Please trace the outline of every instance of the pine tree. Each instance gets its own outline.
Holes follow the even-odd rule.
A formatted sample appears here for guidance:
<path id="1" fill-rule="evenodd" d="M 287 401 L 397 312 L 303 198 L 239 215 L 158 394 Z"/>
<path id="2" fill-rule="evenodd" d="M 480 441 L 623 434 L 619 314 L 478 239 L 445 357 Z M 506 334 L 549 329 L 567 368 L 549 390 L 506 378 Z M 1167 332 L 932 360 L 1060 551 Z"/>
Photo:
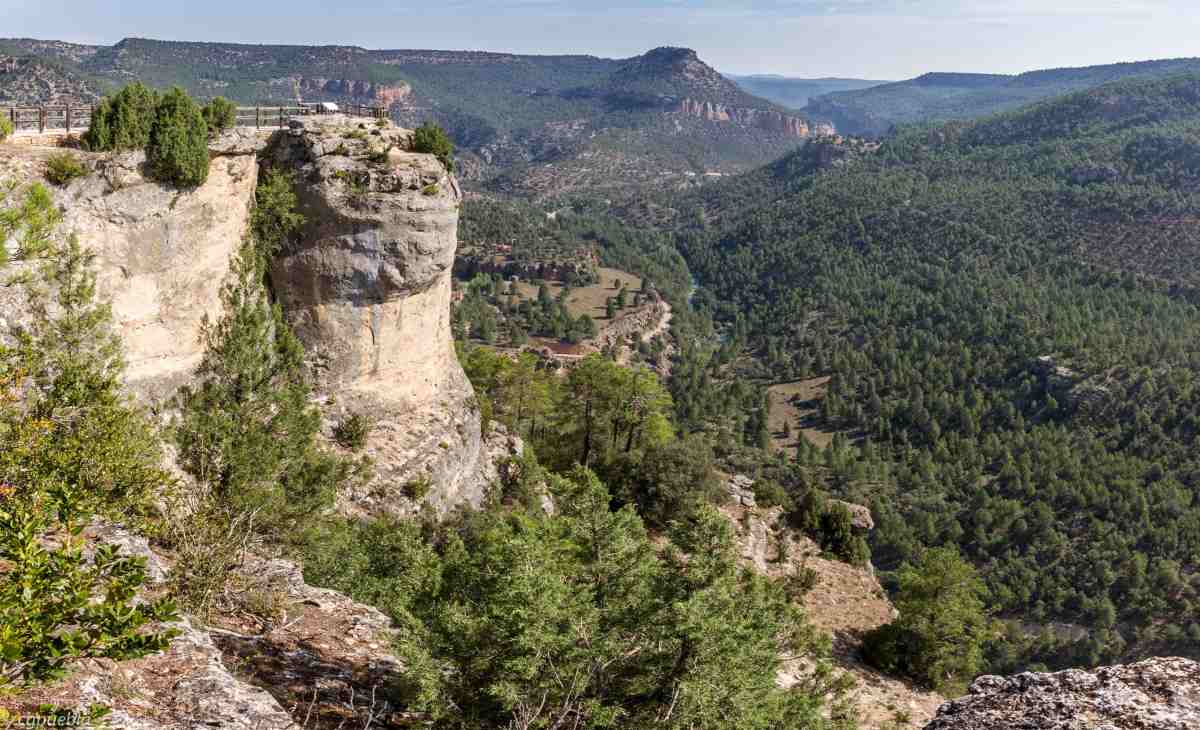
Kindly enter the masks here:
<path id="1" fill-rule="evenodd" d="M 306 517 L 314 515 L 331 503 L 337 484 L 349 476 L 349 466 L 319 446 L 315 440 L 321 425 L 320 411 L 311 403 L 311 388 L 305 372 L 303 347 L 285 322 L 280 306 L 269 303 L 264 286 L 265 260 L 254 243 L 248 240 L 241 248 L 222 293 L 225 314 L 219 322 L 205 322 L 202 333 L 206 353 L 196 373 L 197 384 L 180 390 L 181 415 L 176 430 L 180 465 L 213 492 L 217 500 L 240 510 L 257 513 L 275 537 L 283 538 Z"/>
<path id="2" fill-rule="evenodd" d="M 208 140 L 208 126 L 200 108 L 182 89 L 174 88 L 160 99 L 155 111 L 146 146 L 147 161 L 156 179 L 183 187 L 197 187 L 206 181 L 209 169 Z"/>

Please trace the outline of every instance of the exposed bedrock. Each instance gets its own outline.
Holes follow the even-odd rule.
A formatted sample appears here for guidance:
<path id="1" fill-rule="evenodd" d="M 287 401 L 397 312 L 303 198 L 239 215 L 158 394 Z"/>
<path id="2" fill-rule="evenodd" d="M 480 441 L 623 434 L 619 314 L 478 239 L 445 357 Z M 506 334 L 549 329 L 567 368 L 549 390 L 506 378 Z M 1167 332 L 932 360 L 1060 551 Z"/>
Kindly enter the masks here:
<path id="1" fill-rule="evenodd" d="M 441 512 L 463 502 L 479 504 L 493 468 L 480 435 L 480 421 L 470 385 L 455 356 L 449 322 L 451 283 L 461 194 L 456 180 L 434 156 L 404 151 L 411 132 L 336 115 L 304 118 L 273 138 L 263 164 L 292 172 L 305 224 L 298 238 L 273 259 L 271 281 L 290 323 L 306 346 L 320 390 L 333 398 L 327 410 L 334 418 L 360 412 L 374 423 L 366 451 L 376 462 L 376 476 L 369 486 L 347 497 L 345 507 L 368 512 L 411 513 L 418 505 L 411 495 L 420 495 Z"/>

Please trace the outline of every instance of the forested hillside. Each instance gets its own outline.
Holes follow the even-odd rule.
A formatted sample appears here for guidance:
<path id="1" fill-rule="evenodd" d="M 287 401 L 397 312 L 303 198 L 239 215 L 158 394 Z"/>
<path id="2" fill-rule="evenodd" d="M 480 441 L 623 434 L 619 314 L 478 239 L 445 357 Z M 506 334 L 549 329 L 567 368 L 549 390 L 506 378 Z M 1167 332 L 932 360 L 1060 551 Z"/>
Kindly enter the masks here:
<path id="1" fill-rule="evenodd" d="M 844 434 L 825 455 L 803 447 L 796 456 L 814 480 L 840 496 L 871 505 L 878 524 L 871 541 L 876 565 L 889 572 L 931 546 L 952 546 L 975 563 L 987 585 L 990 606 L 1009 623 L 1009 636 L 991 648 L 992 668 L 1006 672 L 1040 661 L 1053 666 L 1084 665 L 1156 652 L 1200 656 L 1200 468 L 1196 448 L 1200 425 L 1200 321 L 1194 225 L 1200 206 L 1200 76 L 1114 84 L 981 121 L 906 129 L 877 148 L 857 143 L 810 145 L 769 168 L 717 184 L 675 202 L 681 249 L 704 288 L 696 298 L 751 344 L 760 377 L 778 382 L 822 375 L 832 378 L 819 410 L 823 425 Z"/>
<path id="2" fill-rule="evenodd" d="M 833 120 L 841 132 L 849 134 L 884 135 L 895 125 L 939 120 L 972 119 L 1016 108 L 1037 101 L 1127 78 L 1162 78 L 1176 74 L 1200 72 L 1200 59 L 1185 58 L 1073 68 L 1038 70 L 1014 76 L 989 74 L 929 73 L 910 80 L 876 86 L 866 89 L 829 93 L 813 98 L 805 110 L 817 116 Z"/>

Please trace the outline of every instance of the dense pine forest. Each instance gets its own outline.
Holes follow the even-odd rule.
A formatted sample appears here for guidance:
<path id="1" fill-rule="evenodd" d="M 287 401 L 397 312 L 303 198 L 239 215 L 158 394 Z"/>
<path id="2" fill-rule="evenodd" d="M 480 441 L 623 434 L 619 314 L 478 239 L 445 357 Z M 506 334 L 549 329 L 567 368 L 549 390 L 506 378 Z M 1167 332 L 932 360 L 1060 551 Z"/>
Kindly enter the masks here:
<path id="1" fill-rule="evenodd" d="M 871 537 L 875 564 L 889 572 L 933 546 L 955 547 L 976 565 L 987 586 L 989 606 L 1009 623 L 1008 636 L 990 650 L 994 670 L 1009 671 L 1037 663 L 1066 667 L 1157 653 L 1200 655 L 1200 465 L 1195 456 L 1200 404 L 1195 384 L 1200 361 L 1200 319 L 1192 243 L 1200 177 L 1200 77 L 1186 76 L 1159 81 L 1118 83 L 980 121 L 905 128 L 878 146 L 833 141 L 811 144 L 776 164 L 673 201 L 681 250 L 704 287 L 698 296 L 729 332 L 743 333 L 755 360 L 746 374 L 777 382 L 823 375 L 833 378 L 820 410 L 824 425 L 843 434 L 826 455 L 804 447 L 794 456 L 799 467 L 838 496 L 870 504 L 880 525 Z"/>

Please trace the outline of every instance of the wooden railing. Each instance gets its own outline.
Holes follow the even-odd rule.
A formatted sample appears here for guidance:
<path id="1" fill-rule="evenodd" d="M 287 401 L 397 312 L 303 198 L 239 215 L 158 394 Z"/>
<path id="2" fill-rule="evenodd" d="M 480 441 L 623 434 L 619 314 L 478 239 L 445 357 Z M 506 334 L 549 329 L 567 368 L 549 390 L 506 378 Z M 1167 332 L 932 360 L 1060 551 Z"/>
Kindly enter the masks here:
<path id="1" fill-rule="evenodd" d="M 77 106 L 0 107 L 0 113 L 12 120 L 15 133 L 33 134 L 82 132 L 88 128 L 93 108 L 90 104 Z M 293 106 L 270 106 L 236 107 L 237 126 L 259 128 L 283 128 L 294 117 L 325 113 L 321 104 L 304 104 Z M 366 105 L 348 105 L 339 107 L 339 113 L 378 119 L 387 117 L 385 108 Z"/>
<path id="2" fill-rule="evenodd" d="M 31 132 L 42 133 L 60 131 L 68 133 L 87 129 L 92 111 L 92 105 L 71 106 L 10 107 L 0 110 L 12 122 L 15 132 Z"/>

